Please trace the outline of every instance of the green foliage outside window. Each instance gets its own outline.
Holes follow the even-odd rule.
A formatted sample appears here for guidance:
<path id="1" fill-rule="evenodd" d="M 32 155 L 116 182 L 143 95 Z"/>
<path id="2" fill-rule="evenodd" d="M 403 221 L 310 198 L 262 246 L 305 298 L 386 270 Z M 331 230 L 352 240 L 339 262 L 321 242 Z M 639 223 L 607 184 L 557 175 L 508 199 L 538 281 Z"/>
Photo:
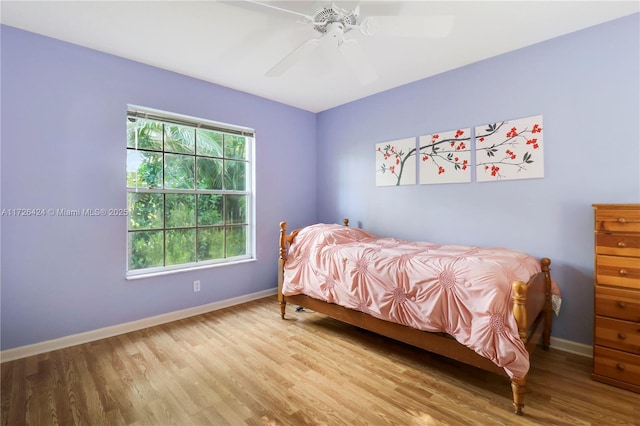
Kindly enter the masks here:
<path id="1" fill-rule="evenodd" d="M 210 262 L 248 255 L 249 203 L 250 197 L 247 179 L 250 165 L 248 159 L 249 140 L 243 136 L 137 118 L 127 118 L 127 178 L 129 219 L 128 230 L 128 269 L 132 271 L 201 262 Z"/>

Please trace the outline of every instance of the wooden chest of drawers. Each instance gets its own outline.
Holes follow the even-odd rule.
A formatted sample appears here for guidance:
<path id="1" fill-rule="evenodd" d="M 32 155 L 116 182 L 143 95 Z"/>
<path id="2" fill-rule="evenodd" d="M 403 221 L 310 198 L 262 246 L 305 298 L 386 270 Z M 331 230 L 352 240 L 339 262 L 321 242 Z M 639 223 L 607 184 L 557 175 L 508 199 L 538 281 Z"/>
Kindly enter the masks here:
<path id="1" fill-rule="evenodd" d="M 592 379 L 640 393 L 640 204 L 594 204 L 595 232 L 595 311 L 593 372 Z"/>

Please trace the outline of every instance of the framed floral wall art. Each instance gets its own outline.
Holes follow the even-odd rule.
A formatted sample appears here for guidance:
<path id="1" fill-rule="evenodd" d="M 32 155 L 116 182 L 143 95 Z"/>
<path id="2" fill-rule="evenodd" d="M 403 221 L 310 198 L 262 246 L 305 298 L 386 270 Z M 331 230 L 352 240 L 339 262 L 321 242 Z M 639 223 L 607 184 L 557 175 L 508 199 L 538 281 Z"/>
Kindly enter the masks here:
<path id="1" fill-rule="evenodd" d="M 410 185 L 416 183 L 416 165 L 415 161 L 416 147 L 416 137 L 380 143 L 376 144 L 376 186 L 387 186 Z"/>
<path id="2" fill-rule="evenodd" d="M 483 125 L 475 128 L 476 175 L 479 182 L 520 179 L 540 178 L 544 177 L 543 136 L 543 130 L 542 115 Z"/>
<path id="3" fill-rule="evenodd" d="M 471 181 L 471 165 L 470 128 L 419 136 L 419 178 L 420 184 L 459 183 Z"/>

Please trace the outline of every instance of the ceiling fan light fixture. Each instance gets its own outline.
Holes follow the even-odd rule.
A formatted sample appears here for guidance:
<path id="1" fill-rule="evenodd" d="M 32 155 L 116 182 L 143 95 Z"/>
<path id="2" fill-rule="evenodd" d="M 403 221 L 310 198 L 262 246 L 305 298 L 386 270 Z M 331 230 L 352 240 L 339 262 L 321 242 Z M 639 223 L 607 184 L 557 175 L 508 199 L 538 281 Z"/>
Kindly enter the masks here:
<path id="1" fill-rule="evenodd" d="M 359 27 L 361 32 L 365 35 L 370 36 L 374 36 L 380 32 L 380 24 L 374 17 L 369 17 L 364 19 L 361 23 Z"/>
<path id="2" fill-rule="evenodd" d="M 327 24 L 326 29 L 326 34 L 322 37 L 328 37 L 333 40 L 337 42 L 339 46 L 343 42 L 345 29 L 344 25 L 340 22 L 332 22 Z"/>

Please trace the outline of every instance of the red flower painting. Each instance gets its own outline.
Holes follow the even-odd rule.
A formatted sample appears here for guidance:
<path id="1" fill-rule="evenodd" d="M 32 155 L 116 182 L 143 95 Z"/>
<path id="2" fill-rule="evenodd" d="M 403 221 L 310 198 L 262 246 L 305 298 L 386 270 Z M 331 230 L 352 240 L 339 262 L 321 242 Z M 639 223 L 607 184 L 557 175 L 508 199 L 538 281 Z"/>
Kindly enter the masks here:
<path id="1" fill-rule="evenodd" d="M 471 160 L 470 141 L 470 128 L 435 133 L 430 135 L 421 136 L 419 140 L 419 150 L 421 159 L 419 169 L 419 180 L 420 184 L 455 183 L 471 182 L 471 176 L 469 166 Z"/>
<path id="2" fill-rule="evenodd" d="M 543 144 L 543 132 L 542 115 L 489 124 L 475 128 L 476 173 L 478 182 L 519 179 L 540 178 L 544 177 Z"/>
<path id="3" fill-rule="evenodd" d="M 376 144 L 376 186 L 389 186 L 415 184 L 416 180 L 415 168 L 416 142 L 415 138 L 404 139 Z"/>

